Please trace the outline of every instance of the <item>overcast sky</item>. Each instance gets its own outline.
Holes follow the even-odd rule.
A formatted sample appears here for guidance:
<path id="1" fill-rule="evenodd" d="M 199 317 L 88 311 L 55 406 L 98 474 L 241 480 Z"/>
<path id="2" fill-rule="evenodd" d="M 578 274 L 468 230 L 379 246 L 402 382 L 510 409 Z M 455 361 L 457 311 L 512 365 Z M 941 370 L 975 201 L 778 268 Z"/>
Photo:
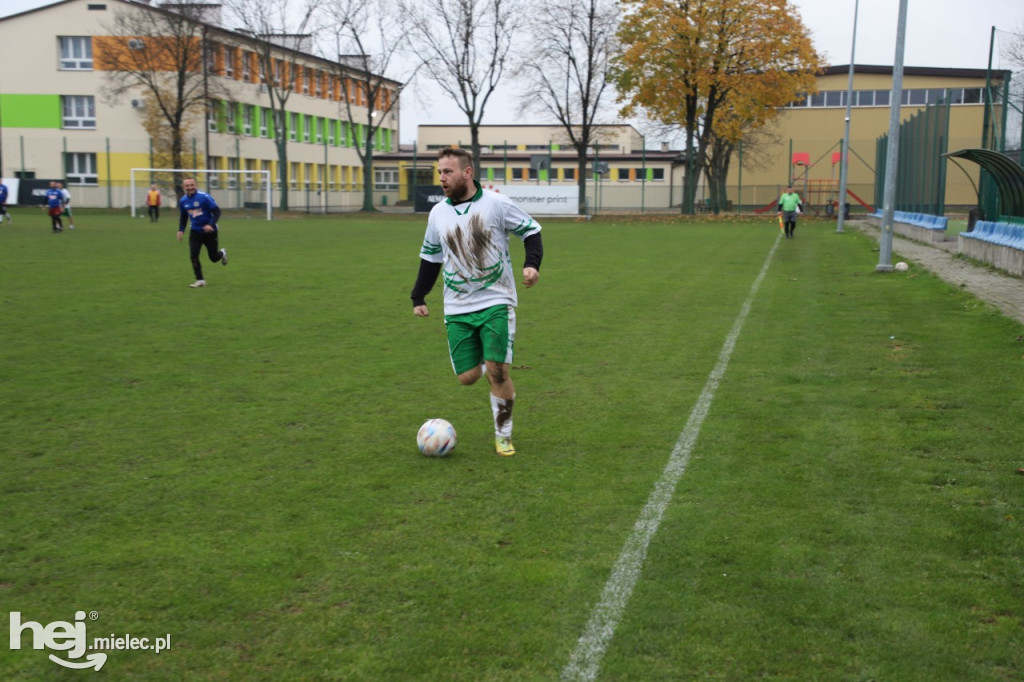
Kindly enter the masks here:
<path id="1" fill-rule="evenodd" d="M 904 59 L 905 66 L 921 66 L 983 69 L 987 65 L 992 27 L 998 28 L 997 43 L 1008 38 L 1007 33 L 1024 30 L 1024 2 L 1020 0 L 909 0 Z M 810 31 L 816 47 L 832 65 L 849 65 L 851 54 L 855 0 L 792 0 Z M 894 61 L 898 8 L 898 0 L 859 0 L 855 64 L 891 65 Z M 456 108 L 441 101 L 421 103 L 410 97 L 403 99 L 400 136 L 401 143 L 411 143 L 416 137 L 416 126 L 422 124 L 466 124 L 465 116 Z M 484 124 L 505 124 L 518 122 L 514 83 L 500 87 L 485 110 Z M 0 0 L 0 17 L 48 4 L 52 0 Z M 1009 68 L 998 60 L 998 53 L 992 62 L 995 68 Z"/>

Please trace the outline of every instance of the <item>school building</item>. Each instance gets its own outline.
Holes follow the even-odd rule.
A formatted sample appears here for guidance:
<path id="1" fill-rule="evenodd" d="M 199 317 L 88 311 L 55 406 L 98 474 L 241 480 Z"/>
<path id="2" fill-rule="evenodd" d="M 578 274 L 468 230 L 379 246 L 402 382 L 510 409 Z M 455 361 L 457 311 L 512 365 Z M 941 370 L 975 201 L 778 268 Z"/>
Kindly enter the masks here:
<path id="1" fill-rule="evenodd" d="M 840 156 L 845 129 L 846 100 L 849 80 L 849 65 L 829 66 L 817 79 L 818 93 L 798 99 L 785 108 L 752 148 L 738 147 L 731 161 L 728 194 L 731 200 L 749 210 L 763 207 L 774 201 L 787 183 L 792 182 L 808 204 L 822 212 L 828 201 L 838 199 L 840 176 Z M 1009 72 L 950 68 L 904 67 L 900 121 L 905 122 L 932 107 L 948 108 L 948 129 L 932 131 L 931 138 L 950 152 L 982 146 L 985 116 L 986 85 L 996 101 L 990 112 L 990 126 L 1002 125 L 1004 88 L 1010 76 Z M 890 66 L 855 65 L 851 103 L 850 140 L 847 187 L 851 194 L 848 199 L 854 210 L 863 210 L 864 206 L 880 206 L 884 197 L 877 195 L 876 173 L 882 162 L 877 158 L 879 138 L 888 134 L 894 69 Z M 946 160 L 945 204 L 951 210 L 964 210 L 975 205 L 979 166 L 963 163 L 964 170 Z M 914 173 L 915 158 L 899 158 L 899 173 Z"/>
<path id="2" fill-rule="evenodd" d="M 174 11 L 173 6 L 114 0 L 65 0 L 0 19 L 0 62 L 6 66 L 0 85 L 0 173 L 4 178 L 65 180 L 78 207 L 128 207 L 131 168 L 154 168 L 162 159 L 143 123 L 154 105 L 143 88 L 114 97 L 110 95 L 109 65 L 118 50 L 147 50 L 147 38 L 126 35 L 116 28 L 118 14 L 139 13 L 145 17 Z M 209 93 L 203 112 L 191 120 L 184 149 L 188 167 L 197 169 L 270 171 L 277 205 L 277 191 L 289 191 L 289 205 L 301 209 L 311 203 L 362 206 L 362 168 L 354 141 L 366 138 L 369 109 L 364 90 L 358 87 L 361 71 L 282 45 L 271 36 L 264 40 L 222 27 L 219 4 L 192 4 L 201 8 L 202 80 Z M 284 117 L 288 161 L 286 186 L 280 187 L 274 113 L 256 49 L 274 54 L 272 82 L 292 86 Z M 388 109 L 402 84 L 388 80 L 374 108 L 381 121 L 371 142 L 376 153 L 398 150 L 398 104 Z M 218 190 L 217 201 L 227 208 L 267 200 L 255 181 L 226 174 L 207 178 L 207 187 Z M 144 194 L 149 178 L 144 176 L 135 194 Z"/>

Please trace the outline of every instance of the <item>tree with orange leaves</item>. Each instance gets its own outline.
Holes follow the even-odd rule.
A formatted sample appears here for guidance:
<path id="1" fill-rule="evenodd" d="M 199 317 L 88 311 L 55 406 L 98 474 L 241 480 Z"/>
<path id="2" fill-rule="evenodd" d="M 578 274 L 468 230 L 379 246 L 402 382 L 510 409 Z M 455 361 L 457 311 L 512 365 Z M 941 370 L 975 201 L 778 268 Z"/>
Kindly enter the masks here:
<path id="1" fill-rule="evenodd" d="M 816 91 L 814 76 L 823 63 L 813 47 L 806 27 L 788 0 L 623 0 L 624 18 L 618 33 L 623 49 L 615 64 L 615 78 L 626 117 L 643 108 L 652 119 L 685 130 L 687 162 L 682 209 L 684 213 L 692 213 L 700 174 L 704 174 L 716 196 L 723 190 L 732 148 L 746 130 L 762 127 L 780 108 L 803 94 Z M 716 206 L 725 203 L 719 196 Z"/>

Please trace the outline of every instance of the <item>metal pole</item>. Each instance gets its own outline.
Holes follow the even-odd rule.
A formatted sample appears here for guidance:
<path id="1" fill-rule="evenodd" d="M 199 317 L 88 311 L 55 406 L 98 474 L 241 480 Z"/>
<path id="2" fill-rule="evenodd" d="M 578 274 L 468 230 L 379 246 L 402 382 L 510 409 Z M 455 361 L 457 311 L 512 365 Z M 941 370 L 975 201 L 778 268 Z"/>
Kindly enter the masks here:
<path id="1" fill-rule="evenodd" d="M 845 128 L 843 143 L 841 147 L 839 202 L 837 208 L 838 213 L 836 233 L 843 233 L 848 177 L 848 151 L 850 139 L 851 114 L 853 90 L 857 24 L 859 7 L 859 0 L 856 0 L 853 24 L 853 32 L 850 62 L 848 76 L 848 85 L 846 97 Z"/>
<path id="2" fill-rule="evenodd" d="M 641 213 L 643 216 L 645 209 L 645 192 L 647 172 L 646 165 L 646 145 L 645 136 L 642 136 L 642 166 L 641 189 Z"/>
<path id="3" fill-rule="evenodd" d="M 893 74 L 893 81 L 890 105 L 889 135 L 887 145 L 882 227 L 881 225 L 879 261 L 875 272 L 889 272 L 893 271 L 892 260 L 892 245 L 894 206 L 896 183 L 896 175 L 899 152 L 900 121 L 907 10 L 908 0 L 900 0 Z"/>

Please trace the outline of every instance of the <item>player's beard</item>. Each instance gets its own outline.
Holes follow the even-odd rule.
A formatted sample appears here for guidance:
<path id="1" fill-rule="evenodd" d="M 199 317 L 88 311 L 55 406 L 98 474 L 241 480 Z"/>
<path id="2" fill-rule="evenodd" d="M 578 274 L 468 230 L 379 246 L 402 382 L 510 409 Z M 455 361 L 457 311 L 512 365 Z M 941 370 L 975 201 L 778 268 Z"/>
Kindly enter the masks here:
<path id="1" fill-rule="evenodd" d="M 464 175 L 459 175 L 452 178 L 444 189 L 446 197 L 457 203 L 467 199 L 468 183 Z"/>

